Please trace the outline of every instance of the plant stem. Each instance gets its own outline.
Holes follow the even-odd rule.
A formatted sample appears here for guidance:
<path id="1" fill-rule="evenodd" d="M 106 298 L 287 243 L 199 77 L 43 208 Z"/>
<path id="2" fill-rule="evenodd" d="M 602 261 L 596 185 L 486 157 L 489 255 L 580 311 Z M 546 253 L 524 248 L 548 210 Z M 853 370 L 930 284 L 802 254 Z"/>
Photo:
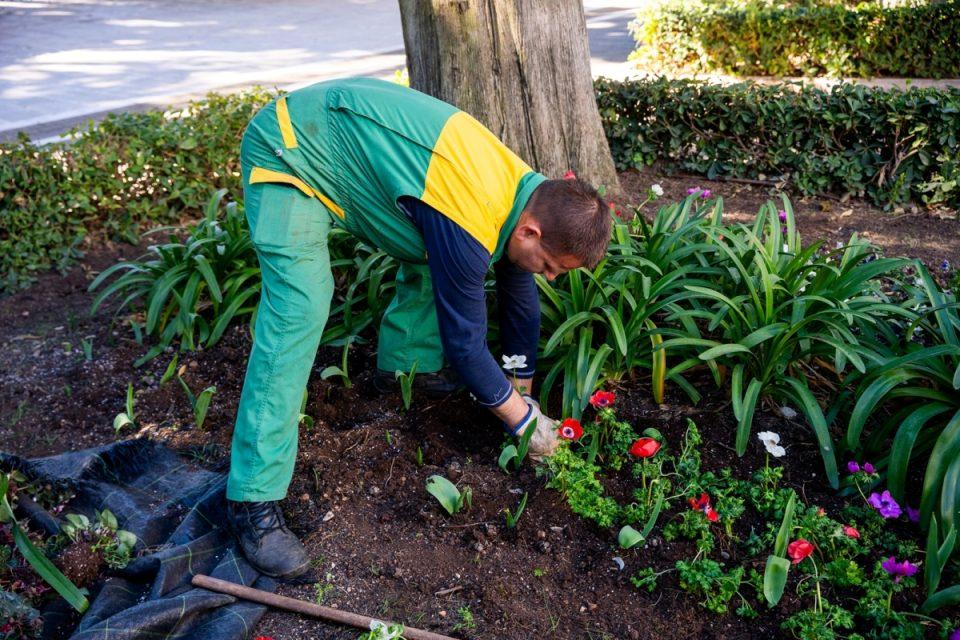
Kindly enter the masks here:
<path id="1" fill-rule="evenodd" d="M 821 613 L 823 612 L 822 603 L 822 598 L 821 589 L 818 570 L 817 571 L 817 566 L 812 556 L 810 557 L 812 563 L 813 563 L 815 575 L 816 585 L 816 600 L 815 611 Z"/>

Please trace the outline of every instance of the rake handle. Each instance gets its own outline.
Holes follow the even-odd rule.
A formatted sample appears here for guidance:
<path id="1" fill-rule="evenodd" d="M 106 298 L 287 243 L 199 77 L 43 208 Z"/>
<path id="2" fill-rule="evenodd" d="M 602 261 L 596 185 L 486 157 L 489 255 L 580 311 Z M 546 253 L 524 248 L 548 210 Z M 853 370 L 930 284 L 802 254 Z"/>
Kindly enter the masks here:
<path id="1" fill-rule="evenodd" d="M 203 575 L 193 575 L 192 582 L 194 586 L 226 594 L 246 600 L 350 626 L 369 631 L 371 622 L 374 618 L 312 603 Z M 405 626 L 403 636 L 409 640 L 456 640 L 450 637 L 415 628 Z"/>

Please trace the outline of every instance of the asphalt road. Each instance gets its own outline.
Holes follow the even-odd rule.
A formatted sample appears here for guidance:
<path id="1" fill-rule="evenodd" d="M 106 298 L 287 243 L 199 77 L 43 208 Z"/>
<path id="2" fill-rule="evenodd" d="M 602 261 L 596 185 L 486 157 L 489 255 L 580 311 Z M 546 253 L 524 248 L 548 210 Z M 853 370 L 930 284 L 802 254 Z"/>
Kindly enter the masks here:
<path id="1" fill-rule="evenodd" d="M 115 110 L 140 109 L 183 102 L 212 90 L 231 90 L 256 84 L 291 88 L 334 77 L 357 74 L 390 77 L 405 64 L 398 0 L 284 0 L 269 3 L 253 0 L 0 0 L 0 141 L 11 139 L 21 130 L 41 141 L 62 133 L 74 125 Z M 594 72 L 598 75 L 624 75 L 629 68 L 624 61 L 634 45 L 626 26 L 641 1 L 585 0 Z"/>

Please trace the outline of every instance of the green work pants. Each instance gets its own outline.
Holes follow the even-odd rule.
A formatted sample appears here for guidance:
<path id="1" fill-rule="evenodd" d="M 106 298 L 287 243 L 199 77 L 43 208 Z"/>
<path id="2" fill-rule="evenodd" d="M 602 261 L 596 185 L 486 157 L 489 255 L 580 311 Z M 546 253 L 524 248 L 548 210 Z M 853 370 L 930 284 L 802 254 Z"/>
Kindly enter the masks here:
<path id="1" fill-rule="evenodd" d="M 308 197 L 291 185 L 270 183 L 247 184 L 245 170 L 245 211 L 262 274 L 261 297 L 256 320 L 253 346 L 249 358 L 233 436 L 227 498 L 237 501 L 270 501 L 284 498 L 293 473 L 297 449 L 299 408 L 328 315 L 334 287 L 327 244 L 332 215 L 318 199 Z M 426 265 L 400 264 L 395 298 L 384 315 L 379 338 L 378 367 L 388 371 L 409 371 L 416 361 L 418 372 L 439 371 L 443 361 L 431 281 Z"/>

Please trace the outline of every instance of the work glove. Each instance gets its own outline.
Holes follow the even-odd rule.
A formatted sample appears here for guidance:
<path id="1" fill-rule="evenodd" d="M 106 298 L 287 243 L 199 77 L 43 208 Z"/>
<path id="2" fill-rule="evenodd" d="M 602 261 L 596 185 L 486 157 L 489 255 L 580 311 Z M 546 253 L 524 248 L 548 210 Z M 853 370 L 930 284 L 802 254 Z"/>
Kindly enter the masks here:
<path id="1" fill-rule="evenodd" d="M 559 443 L 558 433 L 558 423 L 541 412 L 539 403 L 529 395 L 523 394 L 523 399 L 527 402 L 529 409 L 526 417 L 517 425 L 511 431 L 514 436 L 521 438 L 530 427 L 536 430 L 529 440 L 528 455 L 536 462 L 542 462 L 547 457 L 554 453 Z"/>

